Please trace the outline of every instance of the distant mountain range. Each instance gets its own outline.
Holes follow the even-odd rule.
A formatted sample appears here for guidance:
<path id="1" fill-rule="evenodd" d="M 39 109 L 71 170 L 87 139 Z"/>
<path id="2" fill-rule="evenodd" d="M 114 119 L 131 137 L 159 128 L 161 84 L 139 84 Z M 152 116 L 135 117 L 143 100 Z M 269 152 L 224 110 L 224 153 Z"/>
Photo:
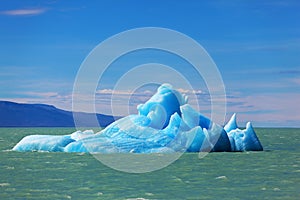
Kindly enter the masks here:
<path id="1" fill-rule="evenodd" d="M 30 104 L 18 103 L 6 101 L 0 101 L 0 127 L 75 127 L 73 117 L 73 113 L 65 110 L 59 109 L 51 105 L 41 104 Z M 95 127 L 99 126 L 104 127 L 112 123 L 115 119 L 119 119 L 121 117 L 115 117 L 108 115 L 96 114 L 99 124 L 92 122 L 94 120 L 89 120 L 94 114 L 89 113 L 77 112 L 76 115 L 80 117 L 81 121 L 80 125 L 87 127 Z"/>

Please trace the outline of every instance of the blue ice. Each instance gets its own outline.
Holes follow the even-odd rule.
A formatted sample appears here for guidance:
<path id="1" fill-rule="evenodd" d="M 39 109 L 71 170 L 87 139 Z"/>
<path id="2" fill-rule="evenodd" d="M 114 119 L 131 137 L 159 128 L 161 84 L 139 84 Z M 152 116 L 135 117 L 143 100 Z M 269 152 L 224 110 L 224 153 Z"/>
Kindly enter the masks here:
<path id="1" fill-rule="evenodd" d="M 236 114 L 234 114 L 227 124 L 223 127 L 213 122 L 208 118 L 195 110 L 188 104 L 188 97 L 180 93 L 168 84 L 162 84 L 154 95 L 145 103 L 137 106 L 138 114 L 134 115 L 129 115 L 114 122 L 99 132 L 95 133 L 91 130 L 81 131 L 77 131 L 71 134 L 62 136 L 44 135 L 32 135 L 24 137 L 20 142 L 16 144 L 13 150 L 18 151 L 38 151 L 61 152 L 80 152 L 103 153 L 161 153 L 184 152 L 219 152 L 242 151 L 261 151 L 263 148 L 250 122 L 247 124 L 246 129 L 242 130 L 237 127 L 236 120 Z"/>

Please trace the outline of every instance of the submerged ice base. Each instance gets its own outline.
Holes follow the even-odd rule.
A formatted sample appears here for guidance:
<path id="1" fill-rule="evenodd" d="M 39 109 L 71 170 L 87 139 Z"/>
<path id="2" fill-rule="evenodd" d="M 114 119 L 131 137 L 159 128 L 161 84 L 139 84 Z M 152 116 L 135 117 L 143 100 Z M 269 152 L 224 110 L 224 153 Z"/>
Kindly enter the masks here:
<path id="1" fill-rule="evenodd" d="M 187 102 L 187 96 L 181 94 L 169 84 L 163 84 L 158 89 L 156 93 L 144 104 L 137 106 L 138 114 L 125 117 L 114 122 L 101 131 L 96 133 L 90 130 L 83 131 L 77 131 L 69 135 L 58 136 L 46 135 L 31 135 L 25 137 L 12 149 L 16 151 L 38 151 L 61 152 L 80 152 L 103 153 L 160 153 L 185 152 L 209 152 L 252 151 L 262 151 L 263 148 L 250 122 L 247 123 L 246 129 L 242 130 L 237 127 L 236 120 L 236 115 L 234 114 L 227 124 L 223 127 L 215 123 L 192 108 Z"/>

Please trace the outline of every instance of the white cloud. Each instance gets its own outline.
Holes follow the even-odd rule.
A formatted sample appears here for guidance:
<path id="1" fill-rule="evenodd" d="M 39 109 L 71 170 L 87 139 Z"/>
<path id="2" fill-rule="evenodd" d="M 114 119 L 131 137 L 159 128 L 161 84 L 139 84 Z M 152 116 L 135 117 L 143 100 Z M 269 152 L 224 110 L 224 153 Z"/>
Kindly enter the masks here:
<path id="1" fill-rule="evenodd" d="M 23 94 L 29 95 L 32 96 L 42 97 L 45 98 L 57 97 L 60 95 L 56 92 L 24 92 Z"/>
<path id="2" fill-rule="evenodd" d="M 42 14 L 46 12 L 46 9 L 44 8 L 38 8 L 34 9 L 21 9 L 9 10 L 0 12 L 0 13 L 4 15 L 15 16 L 20 16 L 33 15 L 37 15 Z"/>
<path id="3" fill-rule="evenodd" d="M 104 89 L 100 89 L 102 90 L 98 90 L 97 89 L 96 94 L 101 95 L 106 94 L 113 95 L 111 94 L 118 95 L 132 95 L 133 92 L 132 92 L 128 90 L 120 90 Z"/>
<path id="4" fill-rule="evenodd" d="M 114 95 L 119 96 L 117 95 L 128 96 L 147 96 L 147 97 L 151 96 L 156 92 L 154 91 L 146 90 L 140 91 L 136 92 L 138 91 L 123 90 L 119 90 L 105 89 L 100 89 L 102 90 L 97 90 L 96 93 L 98 95 Z M 181 93 L 188 95 L 203 95 L 207 94 L 203 91 L 201 90 L 191 90 L 180 88 L 175 90 L 179 91 Z"/>

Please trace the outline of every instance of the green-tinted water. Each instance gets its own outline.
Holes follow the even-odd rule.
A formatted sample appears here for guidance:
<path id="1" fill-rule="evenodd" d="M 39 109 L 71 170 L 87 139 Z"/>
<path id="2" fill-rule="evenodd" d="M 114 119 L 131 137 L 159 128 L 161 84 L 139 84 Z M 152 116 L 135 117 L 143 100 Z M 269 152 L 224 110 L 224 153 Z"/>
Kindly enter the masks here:
<path id="1" fill-rule="evenodd" d="M 41 153 L 35 152 L 25 153 L 8 151 L 25 135 L 36 134 L 69 134 L 75 129 L 61 128 L 30 128 L 26 129 L 2 128 L 0 132 L 0 199 L 135 199 L 139 198 L 150 199 L 300 199 L 300 129 L 256 129 L 257 134 L 261 141 L 266 151 L 262 152 L 227 153 L 211 153 L 202 159 L 199 159 L 197 154 L 185 154 L 178 160 L 171 165 L 159 171 L 142 174 L 130 174 L 116 171 L 105 166 L 88 154 L 64 153 Z"/>

